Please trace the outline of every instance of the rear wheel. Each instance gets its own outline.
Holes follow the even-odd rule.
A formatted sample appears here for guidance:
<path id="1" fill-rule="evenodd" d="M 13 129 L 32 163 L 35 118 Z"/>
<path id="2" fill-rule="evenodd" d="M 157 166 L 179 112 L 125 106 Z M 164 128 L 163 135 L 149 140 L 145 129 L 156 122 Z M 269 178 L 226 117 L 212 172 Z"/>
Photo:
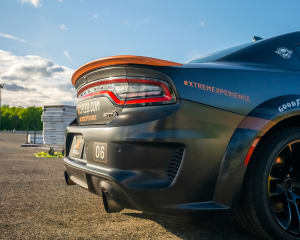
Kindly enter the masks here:
<path id="1" fill-rule="evenodd" d="M 241 205 L 238 213 L 240 223 L 249 230 L 258 234 L 267 239 L 300 239 L 300 128 L 289 128 L 276 132 L 264 139 L 261 145 L 259 145 L 251 161 L 247 172 L 242 196 Z"/>

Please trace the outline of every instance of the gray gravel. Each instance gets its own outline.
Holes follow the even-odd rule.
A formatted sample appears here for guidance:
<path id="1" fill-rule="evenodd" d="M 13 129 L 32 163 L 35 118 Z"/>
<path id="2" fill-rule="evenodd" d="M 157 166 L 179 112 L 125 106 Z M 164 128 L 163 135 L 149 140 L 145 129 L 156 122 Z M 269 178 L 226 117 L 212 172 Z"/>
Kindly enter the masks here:
<path id="1" fill-rule="evenodd" d="M 65 185 L 63 177 L 63 164 L 61 159 L 43 159 L 34 157 L 33 153 L 40 151 L 39 149 L 21 148 L 20 144 L 25 142 L 25 135 L 19 134 L 8 134 L 0 133 L 0 239 L 107 239 L 111 240 L 119 239 L 219 239 L 243 240 L 256 238 L 239 229 L 235 222 L 225 216 L 219 216 L 203 217 L 193 222 L 184 219 L 149 215 L 136 211 L 124 210 L 120 213 L 106 214 L 102 205 L 100 198 L 77 186 L 69 187 Z"/>

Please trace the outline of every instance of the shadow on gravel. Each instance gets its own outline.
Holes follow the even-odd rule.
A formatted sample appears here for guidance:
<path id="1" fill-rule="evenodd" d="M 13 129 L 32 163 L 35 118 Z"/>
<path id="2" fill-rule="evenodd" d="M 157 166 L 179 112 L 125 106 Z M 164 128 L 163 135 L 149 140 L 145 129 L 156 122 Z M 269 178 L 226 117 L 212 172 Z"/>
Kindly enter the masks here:
<path id="1" fill-rule="evenodd" d="M 166 229 L 178 237 L 185 240 L 196 239 L 202 240 L 207 239 L 219 240 L 223 239 L 238 240 L 250 240 L 254 239 L 258 240 L 260 239 L 241 229 L 239 225 L 234 221 L 231 215 L 218 214 L 216 213 L 202 214 L 194 218 L 190 219 L 181 217 L 174 217 L 158 216 L 145 213 L 123 213 L 128 216 L 150 220 L 155 222 L 159 224 Z"/>

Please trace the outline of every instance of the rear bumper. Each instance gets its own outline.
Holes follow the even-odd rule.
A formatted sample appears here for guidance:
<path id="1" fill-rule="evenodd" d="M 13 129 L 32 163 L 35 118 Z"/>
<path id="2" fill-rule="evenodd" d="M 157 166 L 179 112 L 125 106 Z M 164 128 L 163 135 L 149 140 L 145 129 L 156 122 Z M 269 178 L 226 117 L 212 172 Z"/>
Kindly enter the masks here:
<path id="1" fill-rule="evenodd" d="M 139 210 L 138 205 L 128 195 L 122 188 L 118 179 L 113 177 L 113 175 L 109 169 L 102 168 L 98 168 L 88 166 L 78 161 L 67 158 L 64 158 L 65 169 L 70 178 L 72 182 L 84 188 L 94 194 L 101 195 L 102 191 L 108 192 L 114 200 L 118 203 L 124 208 L 134 209 Z"/>
<path id="2" fill-rule="evenodd" d="M 89 126 L 69 126 L 67 130 L 66 157 L 64 158 L 65 168 L 72 181 L 94 193 L 100 195 L 102 191 L 109 192 L 116 202 L 124 208 L 135 209 L 153 213 L 174 215 L 192 213 L 205 210 L 222 210 L 230 208 L 213 201 L 217 178 L 224 153 L 232 135 L 242 118 L 242 116 L 199 104 L 182 100 L 174 105 L 124 109 L 121 115 L 111 123 L 107 125 Z M 85 141 L 86 161 L 69 157 L 70 139 L 75 134 L 82 134 Z M 107 143 L 107 163 L 100 163 L 93 160 L 93 142 Z"/>

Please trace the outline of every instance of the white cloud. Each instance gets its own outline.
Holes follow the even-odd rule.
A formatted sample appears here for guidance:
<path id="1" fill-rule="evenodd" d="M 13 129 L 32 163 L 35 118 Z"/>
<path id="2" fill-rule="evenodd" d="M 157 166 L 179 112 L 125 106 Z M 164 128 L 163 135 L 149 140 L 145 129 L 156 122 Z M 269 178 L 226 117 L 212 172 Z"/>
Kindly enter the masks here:
<path id="1" fill-rule="evenodd" d="M 18 106 L 29 106 L 33 105 L 40 106 L 54 104 L 75 104 L 76 99 L 75 94 L 75 90 L 71 83 L 71 77 L 74 71 L 73 69 L 55 64 L 54 62 L 48 59 L 37 56 L 30 55 L 24 56 L 17 56 L 8 51 L 0 50 L 0 83 L 5 85 L 2 91 L 2 104 L 6 104 Z"/>
<path id="2" fill-rule="evenodd" d="M 27 43 L 29 42 L 21 38 L 19 38 L 15 36 L 5 33 L 0 32 L 0 37 L 13 40 L 16 41 L 18 41 L 23 43 Z"/>
<path id="3" fill-rule="evenodd" d="M 59 24 L 59 29 L 63 31 L 67 31 L 68 29 L 66 25 L 65 24 L 61 24 L 60 26 Z"/>
<path id="4" fill-rule="evenodd" d="M 198 24 L 202 27 L 206 26 L 206 23 L 203 21 L 202 21 Z"/>
<path id="5" fill-rule="evenodd" d="M 40 7 L 41 5 L 41 0 L 21 0 L 21 3 L 27 3 L 31 4 L 35 7 Z"/>
<path id="6" fill-rule="evenodd" d="M 98 19 L 99 17 L 99 15 L 98 14 L 94 14 L 93 17 L 94 19 Z"/>
<path id="7" fill-rule="evenodd" d="M 129 21 L 125 19 L 124 21 L 123 19 L 123 22 L 125 25 L 130 26 L 130 25 Z"/>
<path id="8" fill-rule="evenodd" d="M 70 62 L 72 62 L 72 58 L 69 52 L 67 51 L 69 50 L 65 50 L 64 49 L 63 54 Z"/>
<path id="9" fill-rule="evenodd" d="M 153 18 L 152 17 L 148 17 L 144 19 L 144 22 L 148 22 L 147 23 L 151 22 Z"/>
<path id="10" fill-rule="evenodd" d="M 64 1 L 62 0 L 56 0 L 61 3 L 62 2 Z"/>

